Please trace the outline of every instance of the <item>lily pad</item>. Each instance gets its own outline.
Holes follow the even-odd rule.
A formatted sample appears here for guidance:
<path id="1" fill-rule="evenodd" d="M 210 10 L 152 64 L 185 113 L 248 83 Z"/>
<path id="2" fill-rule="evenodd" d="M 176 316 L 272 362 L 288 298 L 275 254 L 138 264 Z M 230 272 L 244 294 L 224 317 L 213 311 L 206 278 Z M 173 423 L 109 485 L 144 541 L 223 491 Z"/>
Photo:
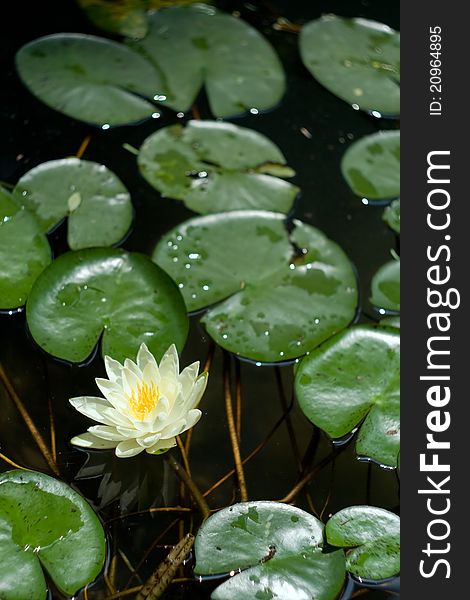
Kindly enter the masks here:
<path id="1" fill-rule="evenodd" d="M 257 111 L 271 108 L 279 102 L 285 90 L 285 77 L 279 58 L 271 46 L 261 34 L 242 20 L 203 4 L 193 6 L 168 8 L 150 15 L 148 33 L 144 39 L 132 43 L 132 47 L 137 49 L 157 67 L 162 76 L 163 88 L 161 102 L 175 110 L 185 112 L 189 110 L 204 84 L 212 113 L 218 117 L 231 117 L 252 109 Z"/>
<path id="2" fill-rule="evenodd" d="M 346 569 L 358 577 L 375 580 L 388 578 L 398 574 L 400 570 L 400 520 L 397 515 L 381 508 L 360 505 L 347 508 L 336 513 L 328 522 L 325 529 L 327 541 L 331 545 L 348 549 L 346 553 Z"/>
<path id="3" fill-rule="evenodd" d="M 105 558 L 105 536 L 100 521 L 92 509 L 80 495 L 64 483 L 38 472 L 13 470 L 0 475 L 0 597 L 5 600 L 45 600 L 47 591 L 43 568 L 57 587 L 68 596 L 72 596 L 81 588 L 95 579 L 103 567 Z"/>
<path id="4" fill-rule="evenodd" d="M 168 6 L 179 5 L 184 5 L 193 3 L 197 0 L 114 0 L 111 2 L 108 0 L 78 0 L 78 3 L 85 12 L 91 21 L 98 27 L 106 31 L 138 39 L 144 37 L 147 31 L 147 11 L 154 9 L 160 9 Z"/>
<path id="5" fill-rule="evenodd" d="M 392 327 L 398 329 L 400 329 L 400 316 L 391 316 L 383 318 L 379 321 L 379 325 L 388 327 Z"/>
<path id="6" fill-rule="evenodd" d="M 399 234 L 400 232 L 400 198 L 392 202 L 389 206 L 385 208 L 383 215 L 383 219 L 388 225 L 392 230 Z"/>
<path id="7" fill-rule="evenodd" d="M 356 444 L 356 453 L 389 467 L 396 468 L 400 434 L 399 397 L 400 371 L 400 333 L 381 327 L 355 326 L 333 337 L 302 360 L 296 372 L 295 389 L 300 406 L 307 418 L 334 439 L 342 437 L 360 427 Z"/>
<path id="8" fill-rule="evenodd" d="M 184 297 L 189 311 L 197 311 L 218 302 L 206 312 L 202 321 L 211 337 L 223 348 L 255 361 L 274 362 L 295 358 L 304 354 L 335 333 L 348 325 L 354 317 L 357 303 L 357 289 L 355 276 L 351 264 L 343 251 L 316 228 L 295 220 L 290 234 L 285 230 L 284 215 L 260 211 L 234 211 L 190 219 L 164 235 L 154 250 L 153 259 L 176 281 Z"/>
<path id="9" fill-rule="evenodd" d="M 398 33 L 384 24 L 360 18 L 345 18 L 333 15 L 326 15 L 308 23 L 302 29 L 299 40 L 301 56 L 304 64 L 314 77 L 330 91 L 356 108 L 382 116 L 397 116 L 400 111 L 400 37 Z"/>
<path id="10" fill-rule="evenodd" d="M 155 106 L 143 98 L 152 99 L 161 92 L 160 78 L 153 65 L 136 52 L 122 44 L 98 37 L 83 34 L 61 33 L 39 38 L 23 46 L 16 55 L 16 66 L 22 81 L 31 92 L 47 105 L 71 117 L 106 128 L 113 125 L 120 125 L 138 122 L 150 117 L 155 111 Z"/>
<path id="11" fill-rule="evenodd" d="M 242 571 L 220 585 L 212 594 L 212 600 L 268 600 L 272 599 L 287 600 L 297 599 L 334 600 L 342 588 L 345 575 L 345 561 L 343 551 L 323 553 L 323 524 L 315 517 L 295 507 L 275 502 L 260 501 L 237 504 L 223 509 L 212 515 L 201 527 L 195 540 L 196 573 L 207 575 L 227 573 L 242 569 Z"/>
<path id="12" fill-rule="evenodd" d="M 23 305 L 35 280 L 42 271 L 51 261 L 51 250 L 47 238 L 43 233 L 40 226 L 32 214 L 18 206 L 9 193 L 0 187 L 0 309 L 14 309 Z"/>
<path id="13" fill-rule="evenodd" d="M 180 124 L 161 129 L 146 139 L 141 148 L 138 159 L 139 167 L 146 180 L 165 196 L 184 201 L 187 207 L 199 213 L 220 212 L 241 209 L 254 209 L 273 210 L 285 213 L 289 211 L 298 192 L 298 188 L 283 180 L 265 173 L 277 173 L 288 178 L 295 174 L 286 164 L 285 158 L 276 145 L 263 135 L 253 130 L 226 123 L 211 121 L 190 121 L 184 129 Z"/>
<path id="14" fill-rule="evenodd" d="M 400 131 L 381 131 L 374 134 L 363 137 L 351 145 L 343 156 L 341 166 L 343 175 L 354 193 L 370 201 L 385 201 L 397 197 L 400 192 Z"/>
<path id="15" fill-rule="evenodd" d="M 75 158 L 69 158 L 46 162 L 39 165 L 28 172 L 19 180 L 13 192 L 14 198 L 34 213 L 44 232 L 48 232 L 68 216 L 68 243 L 71 249 L 112 245 L 118 242 L 125 236 L 132 222 L 132 207 L 129 193 L 118 177 L 103 165 Z"/>
<path id="16" fill-rule="evenodd" d="M 47 352 L 56 357 L 73 362 L 81 362 L 88 358 L 102 336 L 101 348 L 103 356 L 108 355 L 121 362 L 126 358 L 134 359 L 142 342 L 146 343 L 152 353 L 160 358 L 173 342 L 180 351 L 186 339 L 188 324 L 184 302 L 177 288 L 168 276 L 145 256 L 137 253 L 128 253 L 122 250 L 97 248 L 68 252 L 60 257 L 42 273 L 34 285 L 27 302 L 27 322 L 33 338 Z"/>
<path id="17" fill-rule="evenodd" d="M 400 260 L 392 260 L 383 265 L 373 276 L 371 284 L 371 296 L 370 300 L 372 304 L 378 308 L 396 312 L 400 311 Z"/>

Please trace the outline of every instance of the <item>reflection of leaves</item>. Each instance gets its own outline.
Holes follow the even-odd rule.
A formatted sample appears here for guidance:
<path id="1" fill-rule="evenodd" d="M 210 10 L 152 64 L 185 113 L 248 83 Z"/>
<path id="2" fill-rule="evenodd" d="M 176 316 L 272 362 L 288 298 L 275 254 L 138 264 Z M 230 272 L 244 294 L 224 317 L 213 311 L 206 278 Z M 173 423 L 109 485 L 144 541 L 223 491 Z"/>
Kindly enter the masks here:
<path id="1" fill-rule="evenodd" d="M 93 452 L 89 451 L 87 460 L 74 478 L 81 480 L 102 477 L 98 491 L 99 511 L 119 499 L 119 511 L 124 514 L 132 510 L 144 510 L 153 506 L 165 504 L 169 501 L 165 472 L 167 463 L 143 453 L 135 457 L 124 460 L 117 457 L 113 452 L 101 451 Z"/>

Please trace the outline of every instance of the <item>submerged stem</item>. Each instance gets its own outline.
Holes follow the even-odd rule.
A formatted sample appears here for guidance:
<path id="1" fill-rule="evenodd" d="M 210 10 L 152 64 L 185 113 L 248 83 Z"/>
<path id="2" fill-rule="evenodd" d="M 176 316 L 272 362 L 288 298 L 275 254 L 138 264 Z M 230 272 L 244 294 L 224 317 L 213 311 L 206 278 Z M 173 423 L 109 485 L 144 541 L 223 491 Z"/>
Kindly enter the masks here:
<path id="1" fill-rule="evenodd" d="M 163 456 L 169 465 L 180 479 L 186 486 L 190 492 L 199 508 L 204 520 L 208 518 L 210 514 L 210 510 L 208 505 L 194 481 L 180 463 L 176 460 L 172 454 L 167 453 Z"/>

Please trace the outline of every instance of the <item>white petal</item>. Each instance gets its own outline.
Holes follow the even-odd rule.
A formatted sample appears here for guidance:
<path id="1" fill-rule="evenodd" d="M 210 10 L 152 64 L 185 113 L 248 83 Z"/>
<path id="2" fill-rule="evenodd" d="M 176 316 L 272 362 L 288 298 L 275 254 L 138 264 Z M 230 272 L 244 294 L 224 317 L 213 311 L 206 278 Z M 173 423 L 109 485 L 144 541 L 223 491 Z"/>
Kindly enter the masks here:
<path id="1" fill-rule="evenodd" d="M 93 420 L 107 425 L 114 426 L 118 425 L 127 426 L 131 425 L 130 421 L 113 408 L 107 400 L 101 398 L 84 396 L 72 398 L 69 401 L 76 410 Z"/>
<path id="2" fill-rule="evenodd" d="M 147 365 L 151 365 L 155 366 L 158 371 L 158 366 L 155 358 L 148 349 L 145 343 L 142 343 L 139 349 L 137 356 L 137 364 L 143 373 Z"/>
<path id="3" fill-rule="evenodd" d="M 181 433 L 186 430 L 192 428 L 200 419 L 202 415 L 202 412 L 198 409 L 191 409 L 188 413 L 186 417 L 186 426 Z"/>
<path id="4" fill-rule="evenodd" d="M 122 383 L 119 384 L 106 379 L 96 378 L 95 381 L 98 387 L 108 401 L 119 410 L 127 406 L 127 400 L 126 400 L 123 392 Z"/>
<path id="5" fill-rule="evenodd" d="M 152 363 L 148 362 L 145 367 L 142 375 L 144 383 L 151 387 L 152 383 L 158 389 L 161 379 L 160 374 L 158 367 L 156 363 Z"/>
<path id="6" fill-rule="evenodd" d="M 164 452 L 176 446 L 176 442 L 175 438 L 171 438 L 164 440 L 160 440 L 150 447 L 146 449 L 146 452 L 150 454 L 159 454 Z"/>
<path id="7" fill-rule="evenodd" d="M 117 361 L 113 359 L 109 356 L 105 356 L 104 360 L 105 364 L 105 368 L 110 381 L 115 382 L 120 381 L 122 369 L 122 365 Z"/>
<path id="8" fill-rule="evenodd" d="M 111 427 L 103 425 L 104 426 L 93 426 L 87 429 L 89 432 L 100 438 L 105 440 L 116 441 L 116 442 L 121 441 L 128 438 L 118 432 L 116 427 Z"/>
<path id="9" fill-rule="evenodd" d="M 135 440 L 125 440 L 118 444 L 115 451 L 116 456 L 120 458 L 127 458 L 132 457 L 142 452 L 144 449 L 135 442 Z"/>
<path id="10" fill-rule="evenodd" d="M 165 353 L 160 362 L 159 367 L 160 372 L 162 380 L 167 378 L 177 380 L 179 373 L 179 360 L 178 353 L 174 344 L 172 344 Z"/>
<path id="11" fill-rule="evenodd" d="M 97 437 L 91 433 L 87 432 L 77 436 L 76 436 L 71 439 L 71 443 L 76 446 L 82 447 L 84 448 L 107 449 L 116 448 L 117 442 L 102 439 Z"/>
<path id="12" fill-rule="evenodd" d="M 181 390 L 182 394 L 186 397 L 190 394 L 194 385 L 198 374 L 200 364 L 198 361 L 193 363 L 184 369 L 180 374 L 178 378 L 181 385 Z"/>
<path id="13" fill-rule="evenodd" d="M 180 434 L 185 428 L 186 424 L 186 418 L 183 417 L 173 421 L 161 430 L 161 435 L 162 439 L 167 439 L 175 436 Z"/>
<path id="14" fill-rule="evenodd" d="M 136 438 L 145 434 L 146 433 L 142 431 L 132 427 L 132 428 L 121 427 L 117 426 L 116 429 L 117 433 L 121 435 L 123 440 L 124 439 L 132 439 Z"/>
<path id="15" fill-rule="evenodd" d="M 137 438 L 136 441 L 137 443 L 144 448 L 148 448 L 150 447 L 160 440 L 162 434 L 158 433 L 153 433 Z"/>
<path id="16" fill-rule="evenodd" d="M 123 374 L 123 389 L 125 394 L 129 397 L 134 393 L 137 393 L 139 385 L 141 384 L 141 379 L 137 377 L 135 373 L 128 368 L 124 368 L 122 372 Z"/>
<path id="17" fill-rule="evenodd" d="M 208 372 L 203 372 L 198 378 L 190 395 L 186 401 L 185 404 L 187 408 L 192 408 L 196 407 L 199 403 L 206 388 L 208 379 Z"/>
<path id="18" fill-rule="evenodd" d="M 124 360 L 124 368 L 127 369 L 133 373 L 137 378 L 140 382 L 142 379 L 142 372 L 140 368 L 138 367 L 136 363 L 129 359 Z"/>

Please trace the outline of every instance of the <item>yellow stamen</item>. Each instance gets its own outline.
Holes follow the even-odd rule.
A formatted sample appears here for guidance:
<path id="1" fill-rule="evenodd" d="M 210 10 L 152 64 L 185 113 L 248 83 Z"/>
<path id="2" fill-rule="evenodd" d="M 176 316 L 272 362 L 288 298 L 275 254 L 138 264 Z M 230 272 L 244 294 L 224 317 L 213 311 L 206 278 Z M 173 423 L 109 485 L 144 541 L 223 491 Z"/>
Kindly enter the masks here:
<path id="1" fill-rule="evenodd" d="M 137 398 L 133 391 L 129 401 L 129 408 L 134 417 L 142 422 L 146 417 L 157 405 L 159 398 L 159 392 L 153 383 L 149 386 L 145 383 L 143 383 L 137 387 Z"/>

